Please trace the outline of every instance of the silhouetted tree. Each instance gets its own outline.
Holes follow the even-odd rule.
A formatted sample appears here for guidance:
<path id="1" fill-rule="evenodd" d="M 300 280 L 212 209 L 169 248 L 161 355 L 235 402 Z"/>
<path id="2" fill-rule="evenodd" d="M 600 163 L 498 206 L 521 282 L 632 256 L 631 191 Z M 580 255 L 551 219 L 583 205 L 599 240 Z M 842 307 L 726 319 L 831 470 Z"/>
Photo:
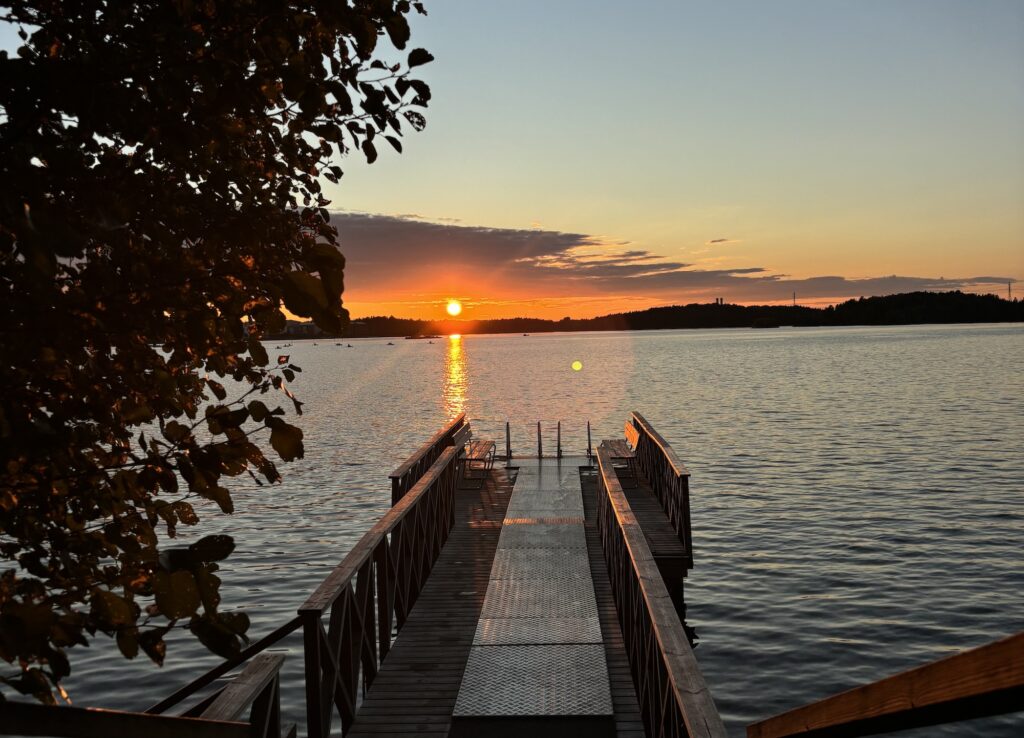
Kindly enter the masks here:
<path id="1" fill-rule="evenodd" d="M 249 624 L 244 614 L 219 612 L 217 565 L 234 547 L 228 536 L 207 536 L 188 548 L 165 549 L 160 539 L 199 520 L 190 499 L 207 498 L 229 513 L 234 505 L 223 478 L 246 473 L 273 483 L 281 478 L 263 443 L 286 462 L 303 456 L 302 431 L 286 421 L 275 397 L 294 399 L 287 387 L 298 368 L 267 355 L 259 338 L 284 327 L 284 308 L 334 333 L 348 322 L 341 300 L 344 264 L 318 178 L 338 181 L 337 157 L 358 149 L 372 163 L 382 141 L 400 151 L 403 128 L 422 129 L 430 89 L 407 70 L 432 59 L 424 49 L 413 49 L 402 64 L 389 63 L 381 39 L 402 50 L 411 36 L 407 18 L 421 3 L 327 0 L 9 0 L 0 4 L 0 18 L 22 30 L 17 56 L 0 55 L 0 383 L 0 555 L 7 564 L 0 576 L 0 657 L 17 668 L 2 683 L 45 700 L 70 669 L 65 649 L 99 632 L 113 635 L 126 658 L 142 652 L 161 663 L 168 629 L 185 626 L 219 655 L 236 652 Z M 226 377 L 242 386 L 237 398 L 220 381 Z"/>

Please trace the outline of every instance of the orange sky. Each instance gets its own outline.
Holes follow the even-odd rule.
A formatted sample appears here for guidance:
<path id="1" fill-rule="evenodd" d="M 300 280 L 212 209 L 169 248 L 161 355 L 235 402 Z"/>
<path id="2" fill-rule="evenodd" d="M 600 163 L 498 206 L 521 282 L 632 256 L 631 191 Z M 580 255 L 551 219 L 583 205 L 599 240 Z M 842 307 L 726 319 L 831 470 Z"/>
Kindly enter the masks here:
<path id="1" fill-rule="evenodd" d="M 798 304 L 820 306 L 858 297 L 921 290 L 963 290 L 1006 294 L 1007 276 L 976 274 L 926 276 L 892 275 L 852 278 L 830 275 L 797 278 L 776 272 L 767 266 L 695 260 L 665 256 L 632 243 L 583 234 L 531 228 L 517 229 L 481 227 L 449 222 L 433 222 L 417 217 L 335 212 L 334 219 L 347 260 L 344 302 L 353 318 L 381 315 L 437 320 L 447 318 L 446 305 L 451 298 L 462 302 L 466 320 L 514 317 L 584 318 L 663 305 L 710 302 L 719 297 L 736 304 L 790 303 L 795 291 Z M 709 240 L 706 250 L 728 252 L 734 244 L 725 238 Z"/>

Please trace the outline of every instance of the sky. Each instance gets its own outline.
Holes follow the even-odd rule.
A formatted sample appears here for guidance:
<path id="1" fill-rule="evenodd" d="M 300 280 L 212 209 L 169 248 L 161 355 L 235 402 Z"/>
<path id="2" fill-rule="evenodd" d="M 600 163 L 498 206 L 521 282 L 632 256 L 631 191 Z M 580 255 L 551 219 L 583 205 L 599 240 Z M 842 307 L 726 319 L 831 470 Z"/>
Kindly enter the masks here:
<path id="1" fill-rule="evenodd" d="M 1006 295 L 1008 281 L 1024 278 L 1024 3 L 1019 0 L 744 0 L 720 1 L 426 0 L 429 16 L 414 20 L 412 45 L 428 48 L 436 61 L 417 70 L 433 89 L 425 131 L 406 135 L 401 156 L 387 149 L 372 166 L 353 155 L 338 186 L 324 181 L 347 260 L 345 302 L 353 316 L 442 317 L 448 298 L 460 299 L 467 319 L 520 316 L 562 318 L 716 299 L 743 304 L 785 302 L 820 305 L 855 297 L 920 289 L 962 289 Z"/>
<path id="2" fill-rule="evenodd" d="M 723 298 L 739 304 L 790 301 L 813 304 L 914 289 L 960 289 L 1006 294 L 1006 282 L 1024 275 L 1024 2 L 899 0 L 709 2 L 439 1 L 428 3 L 429 16 L 414 25 L 413 40 L 437 57 L 422 73 L 434 91 L 424 133 L 407 136 L 402 156 L 389 152 L 370 167 L 352 159 L 339 186 L 329 186 L 348 263 L 346 302 L 354 315 L 441 316 L 448 296 L 464 300 L 467 317 L 582 317 L 625 309 Z"/>

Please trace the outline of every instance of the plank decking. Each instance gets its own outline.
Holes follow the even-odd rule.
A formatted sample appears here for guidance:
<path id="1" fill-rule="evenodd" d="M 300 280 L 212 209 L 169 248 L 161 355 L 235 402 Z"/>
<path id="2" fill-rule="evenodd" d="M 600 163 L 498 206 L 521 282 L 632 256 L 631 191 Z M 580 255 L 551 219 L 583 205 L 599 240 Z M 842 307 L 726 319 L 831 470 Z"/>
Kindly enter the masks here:
<path id="1" fill-rule="evenodd" d="M 536 515 L 537 506 L 508 507 L 516 472 L 495 466 L 480 489 L 461 488 L 456 492 L 454 528 L 417 602 L 358 711 L 349 736 L 448 735 L 464 673 L 481 617 L 503 522 Z M 612 596 L 611 587 L 594 522 L 596 515 L 594 496 L 594 478 L 583 475 L 583 546 L 578 550 L 589 566 L 601 633 L 600 639 L 609 678 L 616 736 L 639 738 L 644 732 Z M 579 479 L 578 466 L 586 461 L 563 459 L 560 468 Z M 523 529 L 530 527 L 514 523 L 509 528 Z M 579 520 L 579 508 L 570 516 Z M 578 486 L 575 499 L 581 499 Z M 537 460 L 523 460 L 526 465 Z"/>

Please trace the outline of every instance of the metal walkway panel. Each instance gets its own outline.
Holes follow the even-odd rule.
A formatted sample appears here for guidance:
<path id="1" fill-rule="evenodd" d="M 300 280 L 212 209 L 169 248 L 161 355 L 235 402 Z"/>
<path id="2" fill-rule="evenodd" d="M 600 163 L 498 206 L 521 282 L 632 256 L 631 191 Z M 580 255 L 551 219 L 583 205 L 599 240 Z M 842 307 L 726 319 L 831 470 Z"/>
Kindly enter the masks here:
<path id="1" fill-rule="evenodd" d="M 586 543 L 584 527 L 578 524 L 563 525 L 537 524 L 535 525 L 519 525 L 503 526 L 498 544 L 498 549 L 525 548 L 567 549 L 586 550 Z"/>
<path id="2" fill-rule="evenodd" d="M 587 554 L 582 551 L 573 550 L 514 548 L 496 550 L 490 575 L 491 580 L 522 579 L 545 579 L 556 580 L 569 578 L 591 580 L 591 575 L 588 566 Z"/>
<path id="3" fill-rule="evenodd" d="M 551 580 L 516 579 L 512 580 L 489 580 L 480 618 L 531 618 L 544 617 L 567 618 L 597 617 L 597 610 L 592 581 L 588 579 L 567 579 Z"/>
<path id="4" fill-rule="evenodd" d="M 461 716 L 563 716 L 586 715 L 612 716 L 613 712 L 604 650 L 601 645 L 569 645 L 474 646 L 471 650 L 453 716 L 457 719 Z"/>
<path id="5" fill-rule="evenodd" d="M 598 616 L 579 618 L 556 618 L 550 617 L 528 618 L 487 618 L 479 620 L 474 639 L 474 645 L 554 644 L 602 644 L 602 635 Z"/>
<path id="6" fill-rule="evenodd" d="M 553 510 L 561 510 L 568 514 L 582 515 L 583 507 L 579 490 L 538 490 L 526 488 L 517 489 L 508 507 L 507 514 L 515 514 L 536 509 Z"/>

